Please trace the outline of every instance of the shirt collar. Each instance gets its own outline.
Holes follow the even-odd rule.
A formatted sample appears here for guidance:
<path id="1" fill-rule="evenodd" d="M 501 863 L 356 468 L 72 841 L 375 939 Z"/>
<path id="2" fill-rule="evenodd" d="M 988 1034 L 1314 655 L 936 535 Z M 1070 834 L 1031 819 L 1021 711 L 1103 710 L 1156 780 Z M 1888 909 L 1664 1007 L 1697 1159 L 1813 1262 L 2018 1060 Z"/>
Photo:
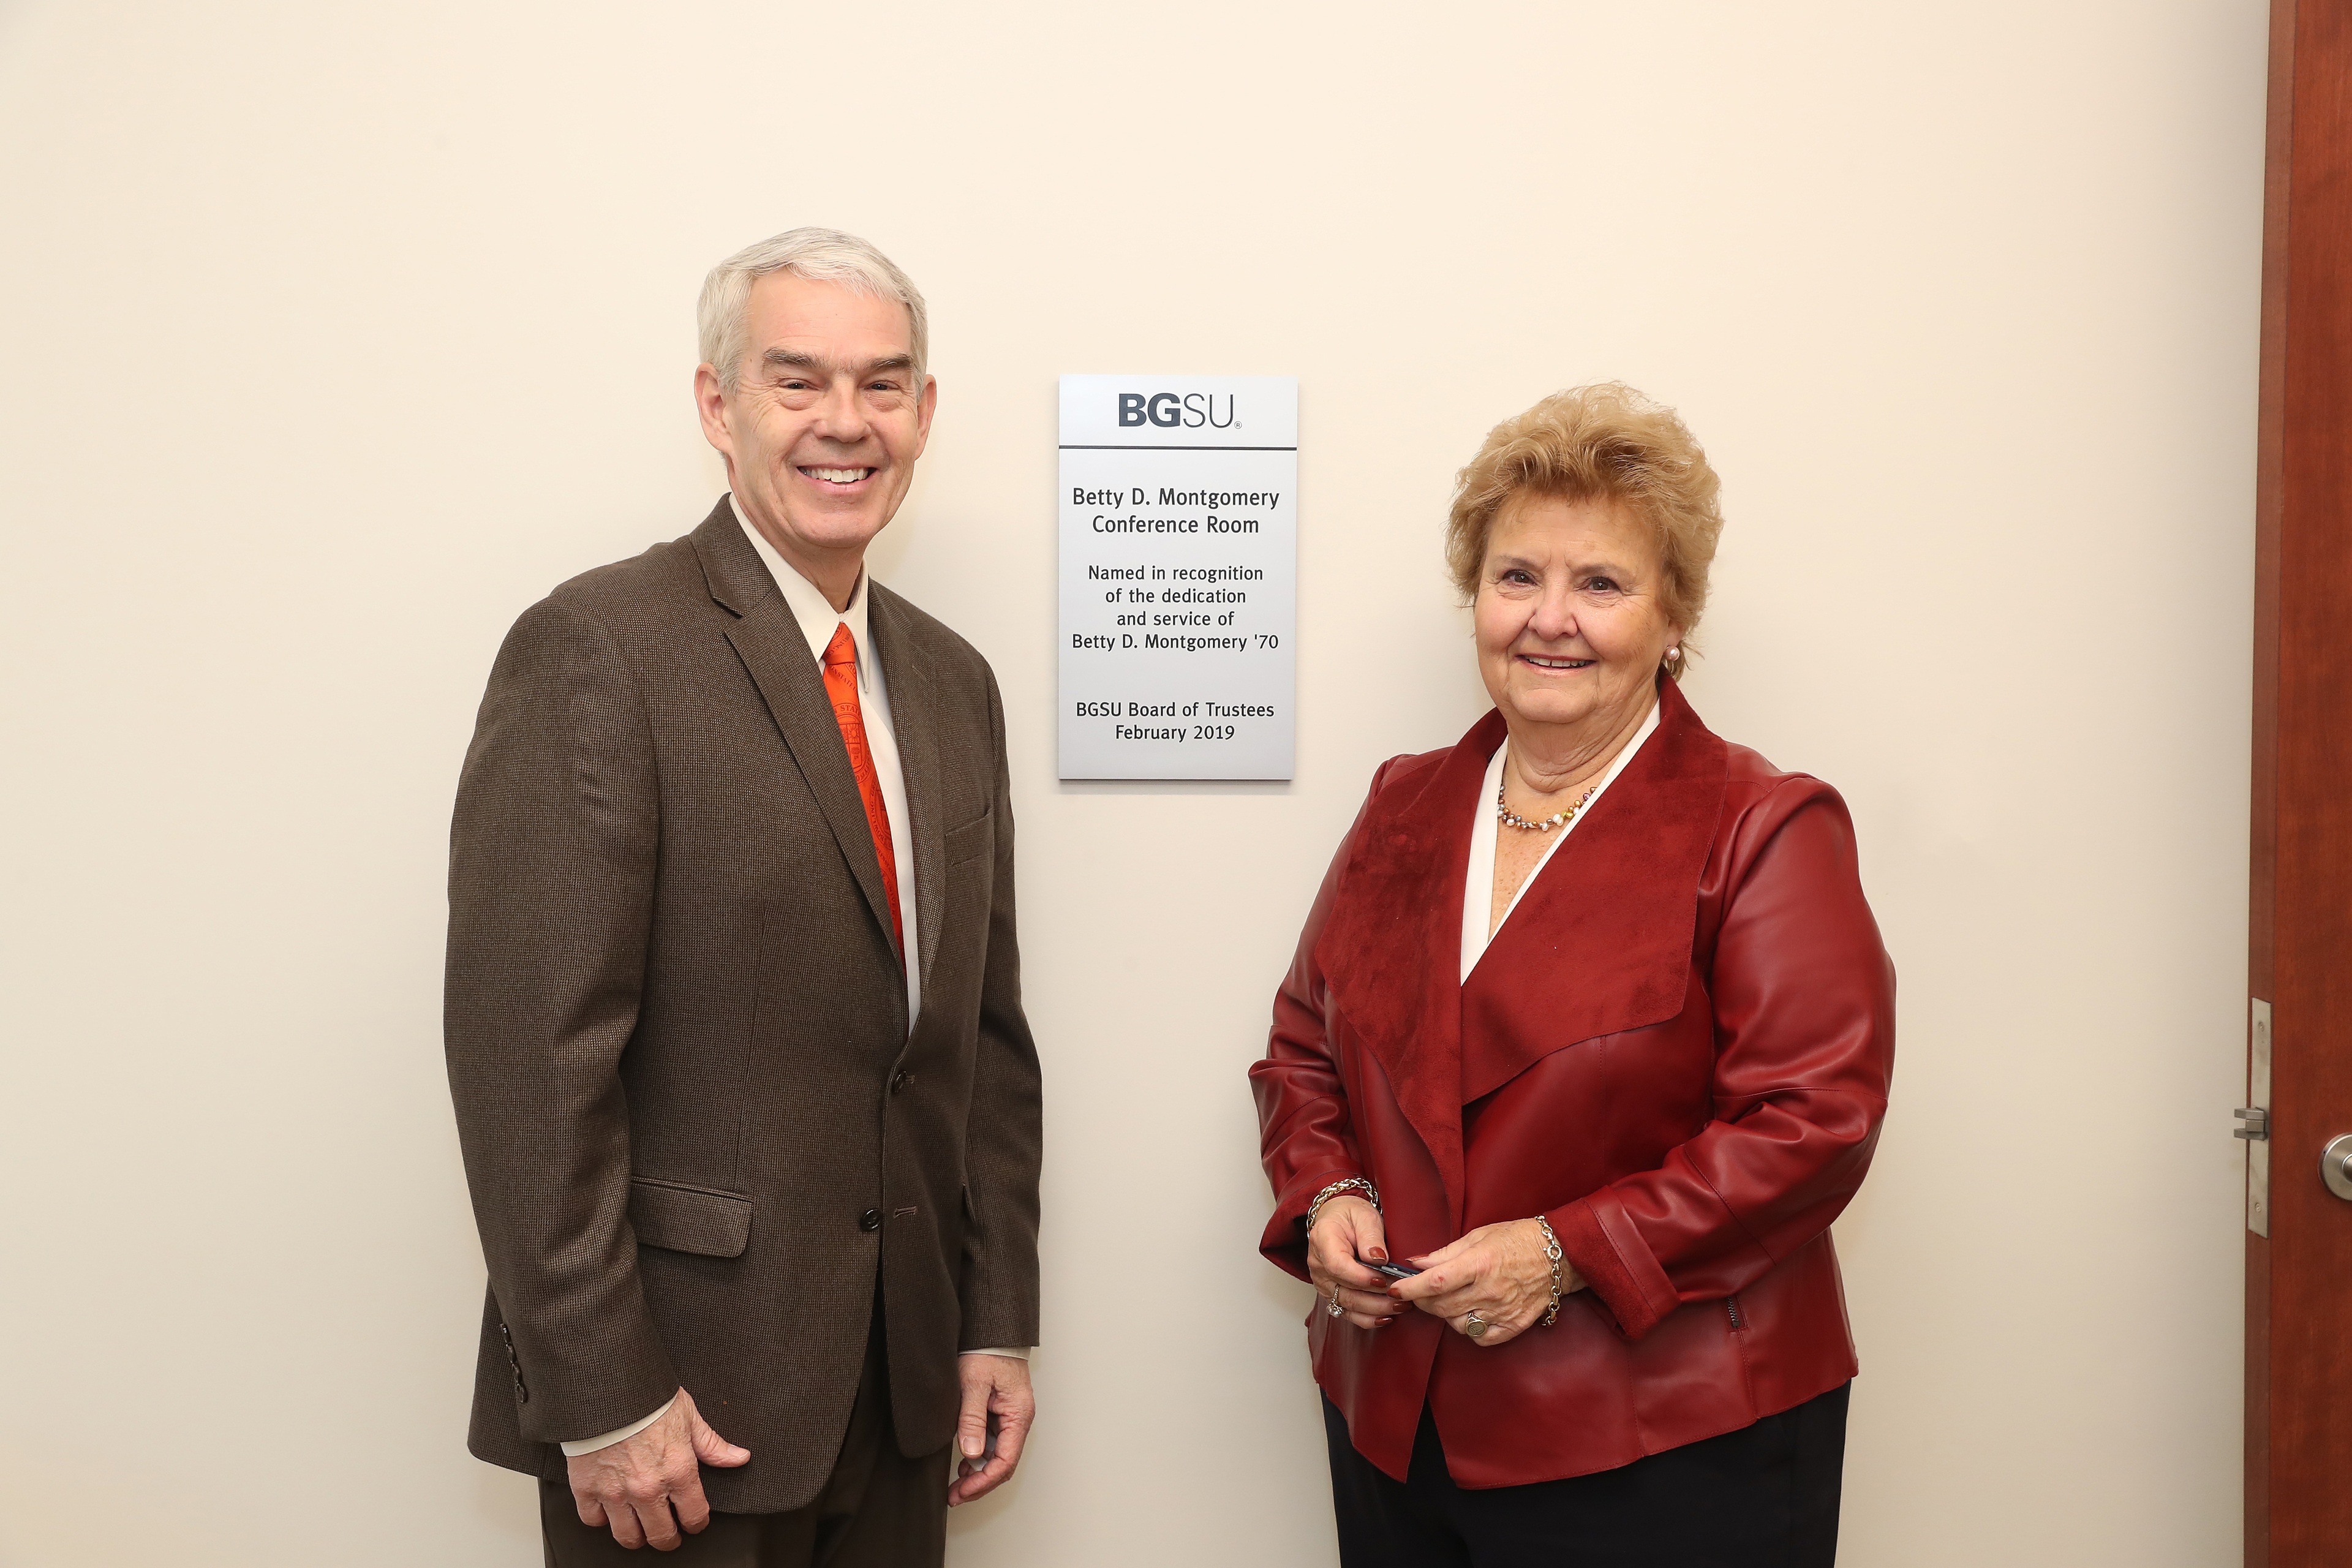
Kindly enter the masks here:
<path id="1" fill-rule="evenodd" d="M 820 662 L 837 626 L 847 625 L 856 648 L 858 681 L 861 689 L 870 691 L 873 658 L 868 634 L 868 574 L 862 570 L 846 609 L 836 613 L 822 591 L 793 567 L 747 519 L 730 491 L 729 500 L 735 518 L 767 568 L 793 615 L 814 658 Z"/>

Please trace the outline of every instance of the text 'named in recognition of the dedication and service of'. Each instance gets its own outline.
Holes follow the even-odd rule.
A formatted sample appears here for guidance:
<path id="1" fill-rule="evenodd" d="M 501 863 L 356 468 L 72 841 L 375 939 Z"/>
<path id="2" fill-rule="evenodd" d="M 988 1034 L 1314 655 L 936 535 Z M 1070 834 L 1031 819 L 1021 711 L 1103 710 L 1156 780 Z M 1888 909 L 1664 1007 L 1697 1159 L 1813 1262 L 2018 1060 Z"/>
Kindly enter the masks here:
<path id="1" fill-rule="evenodd" d="M 1060 382 L 1060 776 L 1065 779 L 1290 779 L 1294 769 L 1297 510 L 1297 378 L 1066 374 Z"/>

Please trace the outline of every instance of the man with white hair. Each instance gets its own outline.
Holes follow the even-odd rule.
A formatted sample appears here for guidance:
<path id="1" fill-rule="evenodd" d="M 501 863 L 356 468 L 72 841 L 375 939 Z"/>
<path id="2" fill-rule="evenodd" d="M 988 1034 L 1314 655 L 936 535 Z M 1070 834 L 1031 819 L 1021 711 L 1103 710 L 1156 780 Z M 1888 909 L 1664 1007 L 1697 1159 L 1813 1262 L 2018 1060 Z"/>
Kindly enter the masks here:
<path id="1" fill-rule="evenodd" d="M 462 1147 L 489 1277 L 468 1446 L 481 1458 L 539 1476 L 547 1563 L 571 1568 L 646 1545 L 714 1564 L 907 1568 L 942 1561 L 945 1509 L 996 1489 L 1016 1467 L 1034 1410 L 1025 1358 L 1038 1322 L 1039 1066 L 1020 999 L 1005 731 L 996 682 L 975 649 L 866 574 L 864 552 L 905 499 L 935 411 L 923 299 L 902 271 L 863 239 L 804 227 L 748 247 L 712 269 L 702 291 L 695 395 L 705 436 L 725 458 L 731 490 L 689 534 L 565 583 L 520 618 L 496 659 L 459 785 L 452 837 L 445 1041 Z"/>

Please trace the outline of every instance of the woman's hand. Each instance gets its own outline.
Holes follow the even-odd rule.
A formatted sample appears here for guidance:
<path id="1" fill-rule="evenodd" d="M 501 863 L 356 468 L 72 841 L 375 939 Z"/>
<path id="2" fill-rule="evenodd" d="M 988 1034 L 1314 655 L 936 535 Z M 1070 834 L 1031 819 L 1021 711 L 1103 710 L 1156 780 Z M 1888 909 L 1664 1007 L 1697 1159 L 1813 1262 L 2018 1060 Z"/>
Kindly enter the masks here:
<path id="1" fill-rule="evenodd" d="M 1364 1267 L 1361 1258 L 1385 1262 L 1384 1228 L 1379 1209 L 1361 1196 L 1343 1194 L 1328 1199 L 1319 1210 L 1314 1228 L 1308 1234 L 1307 1263 L 1310 1279 L 1326 1306 L 1336 1299 L 1347 1321 L 1360 1328 L 1373 1329 L 1402 1315 L 1405 1307 L 1387 1293 L 1387 1279 Z"/>
<path id="2" fill-rule="evenodd" d="M 1530 1218 L 1482 1226 L 1428 1256 L 1409 1259 L 1424 1272 L 1387 1286 L 1391 1298 L 1438 1317 L 1484 1348 L 1505 1344 L 1540 1321 L 1551 1306 L 1551 1272 L 1544 1230 L 1536 1219 Z M 1562 1260 L 1559 1287 L 1562 1298 L 1586 1286 L 1572 1266 Z M 1473 1314 L 1486 1326 L 1483 1333 L 1471 1334 Z"/>

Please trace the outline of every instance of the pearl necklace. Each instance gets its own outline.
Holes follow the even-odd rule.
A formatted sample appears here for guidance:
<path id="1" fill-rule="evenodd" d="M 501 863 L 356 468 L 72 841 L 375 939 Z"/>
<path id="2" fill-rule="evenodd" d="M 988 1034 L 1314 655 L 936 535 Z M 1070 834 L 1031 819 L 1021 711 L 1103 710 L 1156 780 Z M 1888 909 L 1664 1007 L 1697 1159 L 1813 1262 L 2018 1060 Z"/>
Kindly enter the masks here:
<path id="1" fill-rule="evenodd" d="M 1591 799 L 1600 787 L 1597 784 L 1590 789 L 1573 805 L 1548 818 L 1538 821 L 1530 821 L 1511 811 L 1506 803 L 1505 785 L 1498 784 L 1496 805 L 1497 820 L 1504 826 L 1518 830 L 1547 833 L 1557 827 L 1564 827 Z"/>

